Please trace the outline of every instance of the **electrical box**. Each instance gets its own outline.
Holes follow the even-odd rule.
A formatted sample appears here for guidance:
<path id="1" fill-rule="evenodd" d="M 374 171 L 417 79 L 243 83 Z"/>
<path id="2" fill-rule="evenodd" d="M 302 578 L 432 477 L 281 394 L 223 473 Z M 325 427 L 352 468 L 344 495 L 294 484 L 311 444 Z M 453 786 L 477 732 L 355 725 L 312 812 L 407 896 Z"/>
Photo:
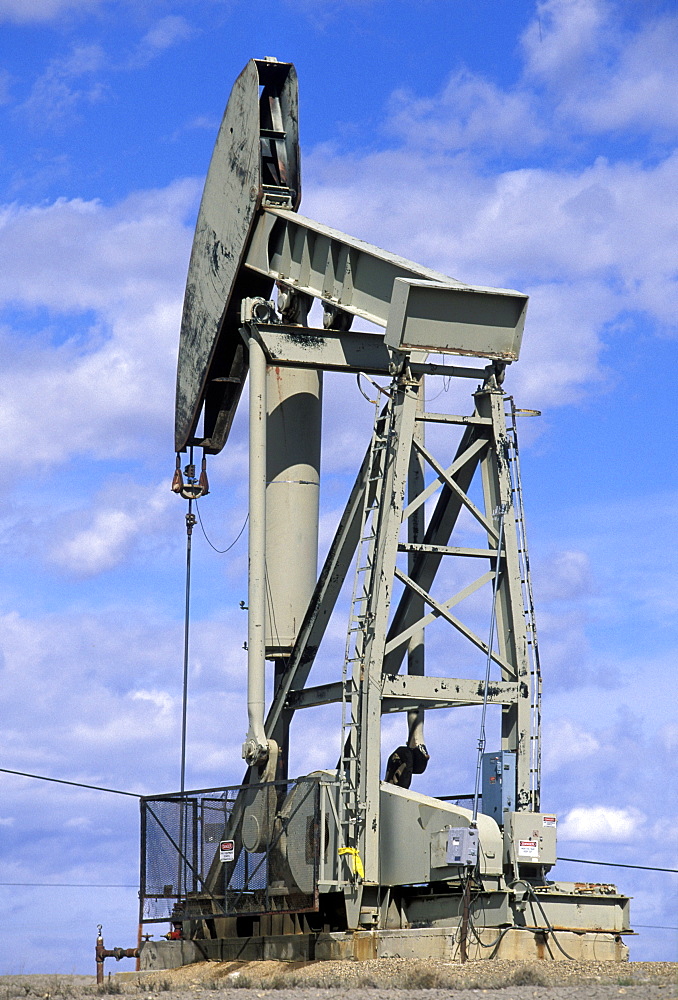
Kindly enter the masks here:
<path id="1" fill-rule="evenodd" d="M 555 815 L 529 812 L 511 812 L 505 815 L 504 836 L 504 844 L 505 862 L 509 864 L 544 866 L 551 867 L 557 860 L 556 837 L 557 820 Z"/>
<path id="2" fill-rule="evenodd" d="M 447 834 L 446 863 L 454 865 L 475 866 L 478 859 L 478 829 L 469 827 L 457 827 L 448 829 Z"/>
<path id="3" fill-rule="evenodd" d="M 502 751 L 491 753 L 483 753 L 481 774 L 482 782 L 482 809 L 483 813 L 492 817 L 501 828 L 504 824 L 505 814 L 515 809 L 516 787 L 516 753 L 511 751 Z"/>

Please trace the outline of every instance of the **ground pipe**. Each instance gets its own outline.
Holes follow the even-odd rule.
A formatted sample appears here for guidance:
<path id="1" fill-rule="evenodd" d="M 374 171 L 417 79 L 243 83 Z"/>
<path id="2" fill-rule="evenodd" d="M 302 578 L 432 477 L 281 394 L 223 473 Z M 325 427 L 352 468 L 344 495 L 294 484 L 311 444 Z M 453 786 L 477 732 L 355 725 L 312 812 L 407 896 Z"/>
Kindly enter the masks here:
<path id="1" fill-rule="evenodd" d="M 105 958 L 115 958 L 118 962 L 123 958 L 139 958 L 139 948 L 126 949 L 118 948 L 106 950 L 102 934 L 102 925 L 97 925 L 98 932 L 95 951 L 96 957 L 96 973 L 97 985 L 104 985 L 104 962 Z"/>

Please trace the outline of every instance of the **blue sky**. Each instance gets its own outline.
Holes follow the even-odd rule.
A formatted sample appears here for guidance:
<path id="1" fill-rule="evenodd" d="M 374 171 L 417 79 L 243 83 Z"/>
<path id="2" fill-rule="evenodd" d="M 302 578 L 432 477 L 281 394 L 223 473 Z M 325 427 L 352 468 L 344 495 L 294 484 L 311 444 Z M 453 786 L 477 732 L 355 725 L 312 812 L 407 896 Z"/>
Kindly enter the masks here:
<path id="1" fill-rule="evenodd" d="M 532 296 L 520 362 L 509 371 L 505 386 L 520 406 L 543 410 L 540 420 L 524 420 L 521 453 L 544 674 L 544 806 L 560 815 L 560 855 L 675 868 L 678 809 L 673 769 L 678 743 L 675 697 L 678 488 L 674 450 L 677 351 L 678 17 L 672 2 L 618 0 L 280 0 L 0 0 L 0 335 L 2 350 L 0 519 L 3 572 L 0 581 L 0 766 L 148 793 L 178 787 L 185 506 L 171 493 L 174 372 L 183 289 L 197 207 L 216 132 L 233 81 L 249 58 L 272 55 L 295 63 L 299 74 L 304 214 L 469 282 L 516 287 Z M 1 881 L 135 885 L 139 868 L 135 801 L 3 775 L 0 811 Z M 196 532 L 187 783 L 194 787 L 240 781 L 244 730 L 245 538 L 226 556 L 216 555 Z M 97 922 L 103 922 L 107 944 L 130 947 L 136 939 L 135 889 L 2 886 L 0 972 L 90 971 Z M 615 882 L 633 897 L 634 959 L 677 959 L 677 927 L 676 876 L 561 864 L 556 877 Z M 327 384 L 321 535 L 327 545 L 368 430 L 370 412 L 354 385 L 336 376 Z M 210 466 L 212 494 L 200 505 L 205 527 L 218 548 L 233 541 L 246 516 L 246 415 L 240 412 L 228 447 Z M 471 784 L 476 717 L 448 726 L 430 719 L 431 791 Z M 309 717 L 294 763 L 298 772 L 335 760 L 339 735 Z M 465 408 L 470 400 L 453 387 L 435 405 Z M 402 739 L 389 720 L 385 738 Z M 330 638 L 341 645 L 341 621 Z"/>

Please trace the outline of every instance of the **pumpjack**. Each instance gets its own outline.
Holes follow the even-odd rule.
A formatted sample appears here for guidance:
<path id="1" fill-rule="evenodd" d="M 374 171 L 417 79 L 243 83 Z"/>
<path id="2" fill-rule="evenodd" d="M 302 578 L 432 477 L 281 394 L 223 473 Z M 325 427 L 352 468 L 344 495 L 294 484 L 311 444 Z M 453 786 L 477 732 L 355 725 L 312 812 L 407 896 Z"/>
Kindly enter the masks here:
<path id="1" fill-rule="evenodd" d="M 517 291 L 468 285 L 302 216 L 297 77 L 293 64 L 268 59 L 250 61 L 235 83 L 219 130 L 198 217 L 185 294 L 177 374 L 175 451 L 216 455 L 224 448 L 249 375 L 249 533 L 247 731 L 242 753 L 247 769 L 241 785 L 143 799 L 141 923 L 171 921 L 170 941 L 142 943 L 141 967 L 153 968 L 208 958 L 351 958 L 398 956 L 625 959 L 630 901 L 610 885 L 551 881 L 548 876 L 556 861 L 557 817 L 540 808 L 541 676 L 520 479 L 515 405 L 502 386 L 507 368 L 519 358 L 528 297 Z M 323 376 L 326 371 L 380 378 L 371 437 L 321 572 L 317 574 Z M 423 730 L 426 711 L 448 712 L 473 706 L 481 722 L 473 794 L 432 796 L 411 788 L 430 761 Z M 337 750 L 327 768 L 293 779 L 288 774 L 291 739 L 303 740 L 306 713 L 336 704 Z M 344 660 L 320 683 L 308 683 L 351 568 L 353 577 Z M 431 412 L 425 406 L 424 383 L 443 379 L 474 384 L 470 413 Z M 406 720 L 401 746 L 382 749 L 382 717 L 395 712 Z M 435 673 L 425 671 L 425 635 L 432 624 L 438 632 Z M 489 613 L 489 639 L 478 634 L 476 605 L 482 596 Z M 485 749 L 486 713 L 500 721 L 495 749 Z M 266 661 L 273 661 L 273 698 L 266 708 Z M 308 325 L 314 301 L 322 303 L 322 328 Z M 357 318 L 370 332 L 350 329 Z"/>

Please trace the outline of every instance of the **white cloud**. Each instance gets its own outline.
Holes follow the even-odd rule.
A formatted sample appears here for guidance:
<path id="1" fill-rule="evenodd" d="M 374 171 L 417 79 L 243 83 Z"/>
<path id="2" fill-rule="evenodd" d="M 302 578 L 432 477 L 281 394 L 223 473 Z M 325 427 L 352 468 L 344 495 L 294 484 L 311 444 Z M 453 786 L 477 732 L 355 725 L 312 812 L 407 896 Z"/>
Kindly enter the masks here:
<path id="1" fill-rule="evenodd" d="M 146 34 L 142 40 L 142 45 L 150 50 L 162 51 L 194 35 L 194 30 L 184 17 L 176 15 L 167 15 L 159 20 Z"/>
<path id="2" fill-rule="evenodd" d="M 170 48 L 190 38 L 196 34 L 196 30 L 184 17 L 177 15 L 168 15 L 159 19 L 146 33 L 140 41 L 125 68 L 136 68 L 144 66 Z"/>
<path id="3" fill-rule="evenodd" d="M 32 310 L 47 310 L 51 320 L 45 332 L 28 338 L 6 327 L 2 335 L 6 383 L 0 407 L 0 422 L 7 450 L 19 435 L 31 434 L 32 447 L 18 456 L 20 463 L 38 467 L 63 462 L 69 455 L 87 453 L 99 458 L 156 446 L 160 432 L 171 450 L 171 415 L 181 306 L 191 235 L 183 219 L 193 207 L 199 185 L 183 180 L 163 190 L 138 193 L 111 207 L 92 202 L 59 200 L 48 206 L 6 206 L 0 214 L 0 245 L 5 266 L 0 277 L 0 305 L 24 311 L 28 320 Z M 85 334 L 71 335 L 71 317 L 92 317 Z"/>
<path id="4" fill-rule="evenodd" d="M 71 829 L 79 831 L 88 831 L 92 830 L 94 825 L 92 817 L 76 816 L 66 821 L 65 826 L 66 829 Z"/>
<path id="5" fill-rule="evenodd" d="M 126 553 L 135 530 L 135 521 L 131 515 L 121 510 L 107 510 L 97 514 L 91 527 L 80 532 L 63 543 L 60 550 L 55 554 L 55 559 L 83 576 L 87 576 L 110 568 L 120 562 Z"/>
<path id="6" fill-rule="evenodd" d="M 622 48 L 616 70 L 611 79 L 600 85 L 597 93 L 587 95 L 587 99 L 582 99 L 576 108 L 583 122 L 596 130 L 612 130 L 630 126 L 643 131 L 650 129 L 674 129 L 678 124 L 678 15 L 664 17 L 650 24 Z"/>
<path id="7" fill-rule="evenodd" d="M 409 147 L 345 158 L 325 146 L 305 157 L 306 185 L 303 212 L 458 278 L 475 283 L 522 288 L 531 295 L 521 361 L 510 374 L 510 386 L 535 406 L 573 401 L 587 387 L 605 377 L 601 365 L 603 348 L 630 314 L 642 314 L 661 332 L 675 331 L 678 312 L 678 283 L 673 266 L 673 249 L 678 231 L 678 207 L 672 194 L 678 185 L 678 153 L 647 167 L 637 163 L 609 163 L 602 159 L 576 169 L 524 168 L 483 175 L 466 156 L 441 157 Z"/>
<path id="8" fill-rule="evenodd" d="M 4 20 L 12 23 L 23 24 L 47 22 L 53 20 L 70 11 L 82 10 L 86 12 L 95 10 L 101 5 L 101 0 L 0 0 L 0 21 Z"/>
<path id="9" fill-rule="evenodd" d="M 169 714 L 173 707 L 173 702 L 170 696 L 164 691 L 137 690 L 132 693 L 131 698 L 138 701 L 147 702 L 154 706 L 156 710 L 158 710 L 160 714 L 165 715 Z"/>
<path id="10" fill-rule="evenodd" d="M 59 129 L 77 119 L 79 106 L 99 102 L 105 96 L 105 86 L 95 77 L 105 65 L 105 56 L 100 46 L 92 44 L 75 46 L 67 57 L 53 59 L 41 75 L 37 77 L 26 100 L 16 108 L 16 113 L 24 114 L 34 127 Z"/>
<path id="11" fill-rule="evenodd" d="M 538 4 L 538 16 L 528 27 L 522 39 L 526 61 L 524 85 L 546 83 L 555 102 L 554 116 L 575 122 L 594 133 L 630 128 L 638 132 L 654 132 L 664 136 L 678 125 L 678 17 L 675 12 L 654 14 L 649 9 L 641 27 L 624 26 L 620 10 L 606 0 L 547 0 Z"/>
<path id="12" fill-rule="evenodd" d="M 568 719 L 551 721 L 545 729 L 543 745 L 543 765 L 545 773 L 556 771 L 560 768 L 570 766 L 573 761 L 583 760 L 601 752 L 601 744 L 595 735 L 588 730 L 584 730 Z"/>
<path id="13" fill-rule="evenodd" d="M 82 511 L 61 517 L 56 540 L 50 549 L 50 557 L 53 562 L 78 577 L 88 577 L 113 568 L 127 558 L 134 543 L 138 543 L 139 537 L 151 532 L 157 532 L 175 498 L 166 481 L 153 488 L 136 487 L 132 495 L 119 488 L 116 506 L 109 506 L 109 490 L 103 500 L 103 505 L 89 514 L 90 524 L 85 527 L 75 527 L 83 522 Z"/>
<path id="14" fill-rule="evenodd" d="M 665 750 L 670 753 L 678 749 L 678 723 L 664 726 L 661 733 L 662 742 Z"/>
<path id="15" fill-rule="evenodd" d="M 419 148 L 425 147 L 433 152 L 466 150 L 476 147 L 491 149 L 496 153 L 506 150 L 517 152 L 541 143 L 546 138 L 546 129 L 538 123 L 532 95 L 526 90 L 504 91 L 494 83 L 465 69 L 454 72 L 441 93 L 433 98 L 417 98 L 406 91 L 398 91 L 392 96 L 387 131 L 401 136 L 406 142 Z"/>
<path id="16" fill-rule="evenodd" d="M 635 808 L 620 808 L 604 806 L 578 806 L 568 812 L 559 826 L 559 836 L 561 840 L 614 843 L 625 843 L 636 839 L 646 822 L 645 815 Z"/>
<path id="17" fill-rule="evenodd" d="M 115 205 L 107 206 L 96 200 L 58 199 L 50 205 L 5 205 L 0 210 L 0 241 L 7 266 L 0 277 L 0 303 L 31 307 L 44 307 L 54 312 L 83 312 L 87 310 L 114 310 L 131 314 L 143 307 L 145 312 L 154 307 L 159 294 L 175 289 L 175 281 L 185 269 L 192 233 L 183 226 L 184 218 L 193 207 L 200 186 L 194 181 L 176 181 L 164 189 L 133 193 Z"/>
<path id="18" fill-rule="evenodd" d="M 129 790 L 154 790 L 176 786 L 181 725 L 182 623 L 156 612 L 146 600 L 142 607 L 121 597 L 116 607 L 99 607 L 96 613 L 58 613 L 32 617 L 12 612 L 0 615 L 0 702 L 5 725 L 3 737 L 5 767 Z M 228 760 L 221 779 L 226 784 L 239 781 L 243 775 L 239 746 L 248 728 L 243 689 L 247 653 L 241 649 L 247 621 L 237 607 L 227 614 L 206 620 L 194 615 L 191 639 L 188 730 L 190 775 L 203 784 L 202 753 L 219 753 L 228 748 Z"/>
<path id="19" fill-rule="evenodd" d="M 652 836 L 656 843 L 664 848 L 673 847 L 673 856 L 675 859 L 675 848 L 678 847 L 678 816 L 663 816 L 655 821 L 652 825 Z M 672 865 L 675 869 L 675 860 Z"/>
<path id="20" fill-rule="evenodd" d="M 211 132 L 215 137 L 218 131 L 220 122 L 215 117 L 214 119 L 204 115 L 201 115 L 187 121 L 174 130 L 171 135 L 171 141 L 175 142 L 182 138 L 186 133 L 197 131 Z"/>
<path id="21" fill-rule="evenodd" d="M 590 591 L 592 582 L 591 575 L 590 558 L 586 552 L 579 550 L 570 550 L 557 553 L 540 567 L 535 576 L 538 581 L 538 590 L 540 597 L 540 601 L 563 600 L 569 600 L 579 598 Z"/>
<path id="22" fill-rule="evenodd" d="M 596 56 L 600 59 L 600 39 L 602 29 L 609 24 L 609 4 L 603 0 L 542 0 L 537 5 L 537 16 L 526 29 L 522 40 L 527 60 L 527 68 L 529 72 L 551 81 L 556 81 L 563 87 L 567 86 L 586 65 L 589 58 Z"/>

